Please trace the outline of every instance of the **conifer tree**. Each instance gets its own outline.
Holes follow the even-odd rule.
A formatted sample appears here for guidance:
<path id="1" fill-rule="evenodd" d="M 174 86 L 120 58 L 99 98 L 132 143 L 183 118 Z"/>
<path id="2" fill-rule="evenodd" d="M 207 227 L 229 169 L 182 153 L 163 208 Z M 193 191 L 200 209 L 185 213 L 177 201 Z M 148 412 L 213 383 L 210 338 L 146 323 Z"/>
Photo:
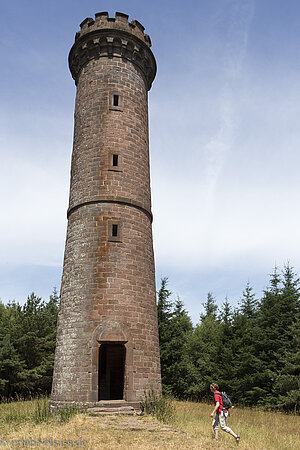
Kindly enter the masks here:
<path id="1" fill-rule="evenodd" d="M 27 397 L 33 395 L 50 393 L 52 378 L 56 332 L 56 321 L 58 310 L 58 297 L 55 289 L 48 303 L 43 302 L 41 298 L 32 293 L 22 307 L 18 303 L 12 302 L 6 305 L 0 305 L 0 396 L 11 398 L 18 396 Z"/>
<path id="2" fill-rule="evenodd" d="M 298 314 L 295 321 L 290 329 L 292 338 L 290 346 L 281 357 L 281 362 L 282 368 L 275 381 L 273 390 L 277 395 L 276 405 L 288 411 L 294 411 L 295 413 L 300 411 L 300 314 Z"/>
<path id="3" fill-rule="evenodd" d="M 273 389 L 274 382 L 282 371 L 284 363 L 281 356 L 290 351 L 292 340 L 292 328 L 297 319 L 297 314 L 299 310 L 299 281 L 291 267 L 288 264 L 284 269 L 282 278 L 280 277 L 276 267 L 271 277 L 269 288 L 265 292 L 259 306 L 258 321 L 259 328 L 257 348 L 259 357 L 263 364 L 263 368 L 258 384 L 262 390 L 262 396 L 259 403 L 266 404 L 277 404 L 277 396 Z"/>
<path id="4" fill-rule="evenodd" d="M 280 318 L 279 304 L 280 302 L 281 279 L 276 266 L 270 277 L 269 287 L 264 291 L 264 295 L 259 304 L 258 319 L 258 338 L 256 348 L 258 356 L 262 363 L 262 367 L 258 379 L 256 380 L 257 388 L 260 392 L 260 397 L 256 400 L 260 404 L 267 404 L 273 401 L 271 394 L 273 382 L 275 380 L 278 368 L 278 360 L 277 356 L 279 343 L 281 338 L 278 333 L 278 325 Z"/>
<path id="5" fill-rule="evenodd" d="M 161 287 L 158 293 L 158 320 L 160 343 L 161 365 L 161 369 L 163 389 L 163 393 L 171 393 L 179 397 L 184 395 L 186 383 L 187 347 L 188 334 L 192 332 L 192 323 L 179 298 L 174 303 L 169 299 L 172 293 L 167 288 L 168 278 L 162 278 L 161 283 Z"/>
<path id="6" fill-rule="evenodd" d="M 233 332 L 233 328 L 232 324 L 233 316 L 232 310 L 227 297 L 226 297 L 221 309 L 219 316 L 220 326 L 220 334 L 219 351 L 218 362 L 220 370 L 219 369 L 220 375 L 218 379 L 218 383 L 222 386 L 222 389 L 232 393 L 232 385 L 234 366 L 233 362 L 234 360 L 234 351 Z"/>
<path id="7" fill-rule="evenodd" d="M 249 320 L 254 319 L 257 315 L 258 300 L 255 297 L 252 286 L 250 285 L 249 280 L 246 285 L 244 292 L 243 290 L 240 306 L 240 311 L 246 318 L 251 319 Z"/>
<path id="8" fill-rule="evenodd" d="M 204 309 L 204 313 L 200 314 L 200 318 L 202 322 L 206 317 L 212 316 L 211 317 L 215 320 L 217 316 L 217 312 L 218 308 L 216 304 L 216 301 L 212 293 L 210 292 L 208 292 L 206 301 L 203 303 L 202 304 L 202 305 Z"/>
<path id="9" fill-rule="evenodd" d="M 232 345 L 234 357 L 232 362 L 233 366 L 233 377 L 231 385 L 233 400 L 239 401 L 246 405 L 257 404 L 262 394 L 261 389 L 257 386 L 262 368 L 262 363 L 260 359 L 257 355 L 257 346 L 258 334 L 257 315 L 258 301 L 248 281 L 242 295 L 239 309 L 236 310 L 233 316 L 232 326 Z M 239 395 L 242 391 L 242 396 Z"/>
<path id="10" fill-rule="evenodd" d="M 279 302 L 279 311 L 280 319 L 277 324 L 278 342 L 278 348 L 276 356 L 278 362 L 277 367 L 278 371 L 273 388 L 273 393 L 275 400 L 275 404 L 288 410 L 299 410 L 300 406 L 300 303 L 299 280 L 296 276 L 292 267 L 287 264 L 284 268 L 282 286 Z"/>
<path id="11" fill-rule="evenodd" d="M 20 307 L 14 301 L 5 306 L 0 302 L 0 397 L 8 399 L 14 397 L 16 393 L 20 393 L 24 387 L 24 379 L 25 363 L 18 353 L 14 345 L 15 340 L 17 333 L 20 328 Z"/>
<path id="12" fill-rule="evenodd" d="M 158 318 L 159 340 L 162 345 L 169 340 L 169 328 L 168 326 L 171 315 L 172 303 L 169 298 L 173 292 L 167 289 L 168 280 L 167 276 L 161 279 L 161 286 L 158 292 L 157 310 Z"/>
<path id="13" fill-rule="evenodd" d="M 196 400 L 209 399 L 209 385 L 214 380 L 219 379 L 221 367 L 218 363 L 221 334 L 221 330 L 219 321 L 217 317 L 218 308 L 214 297 L 210 291 L 207 296 L 206 302 L 202 304 L 205 310 L 204 314 L 200 314 L 200 323 L 196 325 L 193 333 L 189 341 L 189 349 L 190 361 L 188 373 L 188 383 L 189 387 L 187 392 L 187 396 Z"/>
<path id="14" fill-rule="evenodd" d="M 173 306 L 172 314 L 169 323 L 170 337 L 169 342 L 165 344 L 165 349 L 168 356 L 168 365 L 164 371 L 163 383 L 167 391 L 178 397 L 184 397 L 188 386 L 188 382 L 187 377 L 189 361 L 188 346 L 188 341 L 191 335 L 193 328 L 191 320 L 184 308 L 183 302 L 178 297 Z"/>

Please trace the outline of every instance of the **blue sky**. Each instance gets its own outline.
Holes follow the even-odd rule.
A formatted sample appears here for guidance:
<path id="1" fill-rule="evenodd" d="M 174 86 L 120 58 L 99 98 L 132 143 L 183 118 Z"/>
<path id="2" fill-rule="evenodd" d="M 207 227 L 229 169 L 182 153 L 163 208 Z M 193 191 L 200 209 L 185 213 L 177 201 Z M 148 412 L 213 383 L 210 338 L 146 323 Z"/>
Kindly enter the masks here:
<path id="1" fill-rule="evenodd" d="M 198 320 L 207 292 L 211 290 L 221 305 L 226 295 L 232 304 L 236 304 L 248 280 L 259 296 L 268 283 L 268 276 L 276 263 L 281 269 L 288 260 L 300 273 L 300 215 L 299 208 L 300 126 L 300 2 L 291 0 L 237 0 L 169 1 L 113 1 L 108 2 L 69 0 L 52 1 L 20 0 L 12 2 L 2 2 L 0 18 L 1 27 L 0 48 L 2 65 L 0 89 L 0 181 L 1 203 L 0 240 L 0 298 L 5 302 L 14 299 L 22 303 L 32 290 L 47 300 L 54 286 L 59 288 L 65 239 L 73 126 L 75 87 L 68 69 L 67 58 L 81 21 L 97 12 L 108 11 L 112 17 L 116 11 L 124 12 L 144 25 L 151 38 L 158 66 L 158 73 L 149 96 L 150 112 L 150 141 L 154 231 L 157 278 L 168 276 L 170 289 L 183 300 L 194 321 Z"/>

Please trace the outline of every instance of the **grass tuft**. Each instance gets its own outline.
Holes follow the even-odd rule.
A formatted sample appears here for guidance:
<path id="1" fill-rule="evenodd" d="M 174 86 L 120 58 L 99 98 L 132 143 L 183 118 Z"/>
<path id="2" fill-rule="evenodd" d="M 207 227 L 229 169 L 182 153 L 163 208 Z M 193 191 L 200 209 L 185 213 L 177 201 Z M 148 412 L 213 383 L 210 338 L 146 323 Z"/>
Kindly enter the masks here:
<path id="1" fill-rule="evenodd" d="M 33 416 L 32 416 L 34 423 L 41 423 L 46 422 L 53 418 L 53 414 L 50 411 L 48 400 L 45 396 L 44 398 L 35 399 L 33 400 L 34 404 Z"/>
<path id="2" fill-rule="evenodd" d="M 145 392 L 144 400 L 142 402 L 142 408 L 145 413 L 151 415 L 155 417 L 162 422 L 169 423 L 173 422 L 175 413 L 175 408 L 173 402 L 171 398 L 167 396 L 160 396 L 156 394 L 154 390 L 148 391 L 150 392 Z"/>
<path id="3" fill-rule="evenodd" d="M 18 424 L 33 423 L 37 424 L 46 423 L 52 421 L 57 421 L 61 423 L 67 423 L 75 415 L 82 411 L 78 408 L 73 406 L 71 407 L 66 407 L 57 411 L 56 415 L 50 410 L 47 396 L 46 397 L 34 398 L 30 400 L 20 400 L 0 403 L 0 427 L 1 423 L 12 424 Z"/>
<path id="4" fill-rule="evenodd" d="M 75 406 L 66 406 L 65 408 L 59 409 L 58 414 L 58 416 L 60 420 L 62 423 L 66 423 L 69 422 L 70 419 L 76 415 L 82 412 L 83 411 L 79 408 Z"/>

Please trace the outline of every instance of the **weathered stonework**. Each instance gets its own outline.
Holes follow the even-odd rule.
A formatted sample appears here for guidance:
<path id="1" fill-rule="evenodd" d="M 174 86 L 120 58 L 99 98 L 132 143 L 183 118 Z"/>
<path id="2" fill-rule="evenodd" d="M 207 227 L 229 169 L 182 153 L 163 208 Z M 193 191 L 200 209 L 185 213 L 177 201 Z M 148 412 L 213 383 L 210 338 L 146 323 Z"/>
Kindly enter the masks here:
<path id="1" fill-rule="evenodd" d="M 87 18 L 82 24 L 69 55 L 70 70 L 77 85 L 68 224 L 63 273 L 52 391 L 52 401 L 55 406 L 72 402 L 91 404 L 104 399 L 140 400 L 146 391 L 153 388 L 158 394 L 161 389 L 153 248 L 149 158 L 147 92 L 150 88 L 156 72 L 156 63 L 150 48 L 151 44 L 149 36 L 145 35 L 143 26 L 136 21 L 128 22 L 128 16 L 117 12 L 115 18 L 109 18 L 107 13 L 98 13 L 95 20 Z"/>

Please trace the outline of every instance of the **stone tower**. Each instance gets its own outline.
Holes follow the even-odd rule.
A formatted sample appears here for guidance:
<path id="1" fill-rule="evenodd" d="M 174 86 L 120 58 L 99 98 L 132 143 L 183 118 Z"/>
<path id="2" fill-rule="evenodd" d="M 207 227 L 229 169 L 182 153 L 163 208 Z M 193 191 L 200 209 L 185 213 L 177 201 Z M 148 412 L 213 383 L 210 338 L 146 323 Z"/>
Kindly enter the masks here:
<path id="1" fill-rule="evenodd" d="M 156 61 L 150 49 L 151 42 L 142 25 L 137 21 L 128 22 L 128 16 L 117 12 L 115 18 L 109 18 L 108 13 L 104 12 L 83 21 L 69 55 L 69 67 L 77 86 L 75 116 L 67 237 L 66 241 L 52 391 L 52 406 L 58 406 L 71 402 L 90 405 L 105 400 L 139 401 L 146 390 L 153 389 L 159 394 L 161 387 L 152 230 L 151 195 L 150 189 L 147 94 L 156 73 Z"/>

